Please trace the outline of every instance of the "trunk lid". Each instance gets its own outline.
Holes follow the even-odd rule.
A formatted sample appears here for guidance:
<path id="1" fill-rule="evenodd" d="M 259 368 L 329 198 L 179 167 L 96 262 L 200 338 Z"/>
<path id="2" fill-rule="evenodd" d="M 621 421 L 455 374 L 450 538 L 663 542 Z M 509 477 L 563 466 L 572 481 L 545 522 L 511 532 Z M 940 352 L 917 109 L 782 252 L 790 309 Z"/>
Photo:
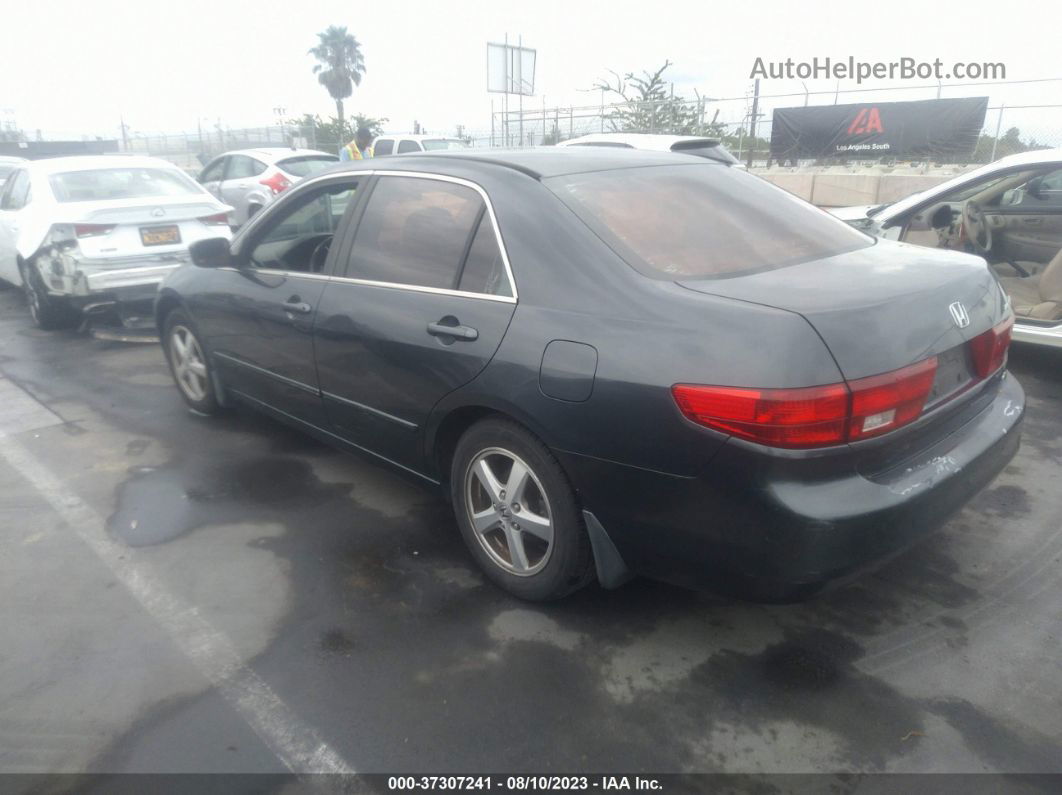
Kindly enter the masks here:
<path id="1" fill-rule="evenodd" d="M 181 196 L 145 197 L 95 202 L 81 202 L 64 208 L 63 216 L 69 216 L 68 223 L 125 224 L 166 224 L 218 214 L 226 209 L 208 195 L 189 194 Z"/>
<path id="2" fill-rule="evenodd" d="M 930 404 L 962 387 L 973 376 L 966 342 L 996 325 L 1006 314 L 1005 297 L 983 259 L 957 252 L 942 251 L 879 240 L 876 245 L 830 257 L 731 278 L 682 280 L 678 284 L 698 292 L 780 308 L 800 314 L 813 326 L 833 355 L 845 379 L 852 380 L 893 371 L 937 354 L 940 358 L 938 378 Z M 962 329 L 949 308 L 960 302 L 969 322 Z"/>

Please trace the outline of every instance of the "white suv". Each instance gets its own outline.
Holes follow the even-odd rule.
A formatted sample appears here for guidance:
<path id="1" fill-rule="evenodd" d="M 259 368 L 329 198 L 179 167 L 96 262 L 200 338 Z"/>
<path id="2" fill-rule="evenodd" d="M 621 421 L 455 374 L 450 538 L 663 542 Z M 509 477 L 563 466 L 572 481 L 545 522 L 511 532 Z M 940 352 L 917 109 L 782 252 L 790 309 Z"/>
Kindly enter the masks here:
<path id="1" fill-rule="evenodd" d="M 376 138 L 372 145 L 373 157 L 420 152 L 471 148 L 465 141 L 455 138 L 450 138 L 434 135 L 383 135 Z"/>

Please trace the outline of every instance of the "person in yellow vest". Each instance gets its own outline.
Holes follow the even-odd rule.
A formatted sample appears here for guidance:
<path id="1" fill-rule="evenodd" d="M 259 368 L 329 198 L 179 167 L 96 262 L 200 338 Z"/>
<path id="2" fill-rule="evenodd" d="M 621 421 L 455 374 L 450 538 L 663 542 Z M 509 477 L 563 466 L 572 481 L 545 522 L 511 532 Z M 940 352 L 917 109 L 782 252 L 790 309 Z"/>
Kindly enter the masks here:
<path id="1" fill-rule="evenodd" d="M 339 151 L 340 161 L 360 160 L 370 158 L 373 156 L 371 145 L 373 138 L 371 131 L 365 127 L 361 127 L 357 131 L 354 139 L 347 144 Z"/>

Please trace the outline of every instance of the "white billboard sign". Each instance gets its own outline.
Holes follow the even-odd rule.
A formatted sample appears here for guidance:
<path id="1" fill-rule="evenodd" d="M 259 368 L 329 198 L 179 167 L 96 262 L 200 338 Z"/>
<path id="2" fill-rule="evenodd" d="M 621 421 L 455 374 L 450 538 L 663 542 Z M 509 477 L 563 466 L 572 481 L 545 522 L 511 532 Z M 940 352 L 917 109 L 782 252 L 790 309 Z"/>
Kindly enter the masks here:
<path id="1" fill-rule="evenodd" d="M 519 46 L 506 44 L 487 43 L 488 92 L 529 95 L 534 95 L 536 50 Z"/>

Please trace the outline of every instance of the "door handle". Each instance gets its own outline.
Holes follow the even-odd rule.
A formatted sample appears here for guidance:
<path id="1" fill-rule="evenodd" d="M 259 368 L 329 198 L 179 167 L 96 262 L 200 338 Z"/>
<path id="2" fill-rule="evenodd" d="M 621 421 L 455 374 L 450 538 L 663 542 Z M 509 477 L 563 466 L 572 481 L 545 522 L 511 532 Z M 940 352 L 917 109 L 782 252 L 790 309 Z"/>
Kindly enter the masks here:
<path id="1" fill-rule="evenodd" d="M 310 304 L 300 301 L 296 298 L 288 301 L 283 306 L 285 311 L 291 313 L 304 314 L 308 314 L 312 311 L 312 307 Z"/>
<path id="2" fill-rule="evenodd" d="M 1023 221 L 1024 224 L 1032 226 L 1033 225 L 1041 225 L 1043 218 L 1024 218 Z"/>
<path id="3" fill-rule="evenodd" d="M 439 337 L 450 337 L 466 341 L 474 341 L 478 339 L 478 331 L 474 328 L 462 325 L 450 325 L 439 322 L 434 322 L 427 325 L 427 330 L 428 334 Z"/>

